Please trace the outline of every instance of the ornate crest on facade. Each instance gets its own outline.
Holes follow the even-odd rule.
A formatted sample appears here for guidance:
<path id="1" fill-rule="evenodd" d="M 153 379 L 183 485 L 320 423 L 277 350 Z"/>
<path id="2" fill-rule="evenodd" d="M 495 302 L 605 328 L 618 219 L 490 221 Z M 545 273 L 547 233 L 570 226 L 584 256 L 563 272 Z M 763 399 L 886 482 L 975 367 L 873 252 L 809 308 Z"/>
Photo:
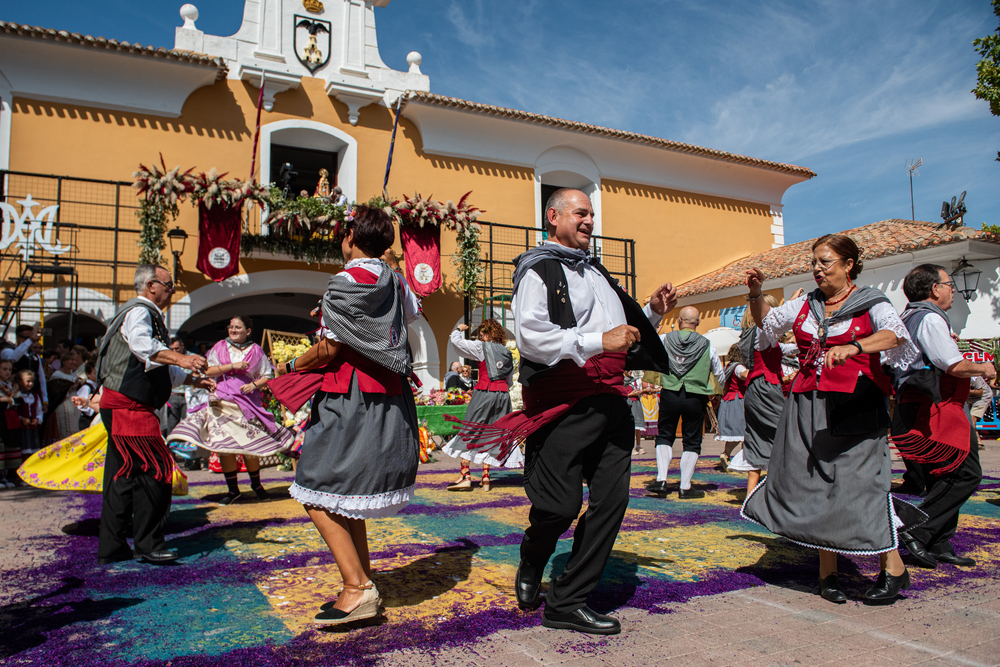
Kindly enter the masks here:
<path id="1" fill-rule="evenodd" d="M 70 250 L 70 246 L 62 246 L 57 237 L 53 239 L 53 227 L 58 205 L 43 208 L 36 217 L 33 209 L 41 204 L 32 199 L 30 193 L 25 200 L 17 200 L 22 207 L 21 213 L 8 203 L 0 202 L 0 210 L 3 216 L 2 227 L 2 238 L 0 238 L 0 251 L 5 250 L 13 244 L 27 263 L 38 249 L 53 255 L 60 255 Z"/>
<path id="2" fill-rule="evenodd" d="M 323 3 L 319 0 L 303 0 L 303 7 L 309 12 L 318 14 L 323 12 Z"/>
<path id="3" fill-rule="evenodd" d="M 297 58 L 312 74 L 329 62 L 331 49 L 331 23 L 328 21 L 295 15 L 294 49 Z"/>

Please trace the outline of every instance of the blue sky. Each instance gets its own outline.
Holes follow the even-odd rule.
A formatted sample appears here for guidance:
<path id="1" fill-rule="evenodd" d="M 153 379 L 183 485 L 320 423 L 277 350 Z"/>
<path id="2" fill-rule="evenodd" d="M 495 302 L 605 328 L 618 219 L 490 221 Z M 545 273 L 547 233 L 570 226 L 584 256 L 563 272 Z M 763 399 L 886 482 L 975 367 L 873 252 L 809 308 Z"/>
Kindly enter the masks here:
<path id="1" fill-rule="evenodd" d="M 942 201 L 968 189 L 966 225 L 1000 224 L 1000 120 L 969 92 L 974 87 L 977 56 L 970 42 L 998 28 L 988 0 L 900 1 L 811 0 L 746 2 L 649 0 L 394 0 L 387 8 L 375 10 L 381 56 L 390 67 L 406 70 L 405 55 L 414 49 L 423 55 L 422 71 L 430 76 L 432 92 L 572 119 L 809 167 L 818 177 L 793 187 L 784 196 L 787 243 L 884 219 L 910 217 L 910 192 L 905 166 L 907 159 L 924 159 L 914 183 L 916 218 L 938 222 Z M 181 1 L 52 0 L 45 3 L 4 3 L 0 19 L 171 47 Z M 229 35 L 239 29 L 243 0 L 201 0 L 197 25 L 207 33 Z"/>

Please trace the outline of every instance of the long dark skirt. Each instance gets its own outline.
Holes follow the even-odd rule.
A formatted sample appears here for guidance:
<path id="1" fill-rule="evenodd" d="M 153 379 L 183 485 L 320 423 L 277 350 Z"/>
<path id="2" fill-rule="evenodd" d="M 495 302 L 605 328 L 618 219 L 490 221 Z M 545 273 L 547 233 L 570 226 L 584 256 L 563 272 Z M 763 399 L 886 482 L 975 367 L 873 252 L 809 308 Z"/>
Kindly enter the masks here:
<path id="1" fill-rule="evenodd" d="M 782 415 L 775 439 L 766 480 L 757 486 L 742 506 L 742 516 L 801 545 L 846 554 L 877 554 L 893 550 L 898 546 L 897 530 L 918 525 L 927 519 L 917 508 L 890 496 L 891 466 L 886 429 L 862 436 L 833 436 L 828 428 L 826 400 L 821 391 L 791 394 Z"/>
<path id="2" fill-rule="evenodd" d="M 746 427 L 743 451 L 745 460 L 756 470 L 767 470 L 776 432 L 786 400 L 779 385 L 772 385 L 762 374 L 752 380 L 745 393 L 744 410 Z"/>
<path id="3" fill-rule="evenodd" d="M 402 394 L 395 396 L 360 392 L 355 374 L 349 392 L 342 394 L 320 392 L 314 397 L 311 417 L 296 470 L 295 481 L 289 491 L 290 495 L 303 504 L 354 519 L 379 518 L 394 515 L 412 499 L 419 458 L 419 438 L 415 405 L 409 387 L 404 385 Z"/>

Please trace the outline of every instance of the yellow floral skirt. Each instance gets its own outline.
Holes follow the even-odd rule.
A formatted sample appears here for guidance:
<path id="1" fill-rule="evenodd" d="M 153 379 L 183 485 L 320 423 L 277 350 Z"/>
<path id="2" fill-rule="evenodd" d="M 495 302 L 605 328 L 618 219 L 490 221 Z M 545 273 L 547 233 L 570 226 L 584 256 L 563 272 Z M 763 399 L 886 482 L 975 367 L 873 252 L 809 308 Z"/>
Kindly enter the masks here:
<path id="1" fill-rule="evenodd" d="M 102 493 L 105 460 L 108 437 L 103 423 L 99 422 L 87 429 L 42 449 L 29 457 L 17 471 L 22 480 L 34 487 L 52 490 Z M 173 495 L 187 495 L 187 477 L 175 465 L 173 471 Z"/>

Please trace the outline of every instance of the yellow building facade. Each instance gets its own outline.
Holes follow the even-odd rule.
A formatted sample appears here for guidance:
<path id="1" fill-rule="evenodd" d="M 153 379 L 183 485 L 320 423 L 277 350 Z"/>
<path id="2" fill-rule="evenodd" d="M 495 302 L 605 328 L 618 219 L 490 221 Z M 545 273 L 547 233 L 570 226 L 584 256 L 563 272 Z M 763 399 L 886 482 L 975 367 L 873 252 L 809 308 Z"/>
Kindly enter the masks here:
<path id="1" fill-rule="evenodd" d="M 554 187 L 580 187 L 592 197 L 597 215 L 596 235 L 634 241 L 634 254 L 627 259 L 639 301 L 663 281 L 682 283 L 746 256 L 784 244 L 781 199 L 788 188 L 815 175 L 808 169 L 681 143 L 433 94 L 419 54 L 410 53 L 406 73 L 389 69 L 378 55 L 375 12 L 392 11 L 388 0 L 246 0 L 242 29 L 231 37 L 206 35 L 197 28 L 198 9 L 185 4 L 174 50 L 155 49 L 0 21 L 0 166 L 4 180 L 3 276 L 9 293 L 29 262 L 79 264 L 73 295 L 66 277 L 43 275 L 25 292 L 22 321 L 46 317 L 55 327 L 70 309 L 85 323 L 105 322 L 128 297 L 138 251 L 135 194 L 126 187 L 138 165 L 164 161 L 166 166 L 228 172 L 230 178 L 277 181 L 277 166 L 291 157 L 309 164 L 329 161 L 332 181 L 354 202 L 381 194 L 396 108 L 400 114 L 387 193 L 395 198 L 416 193 L 454 201 L 471 190 L 470 202 L 485 211 L 482 221 L 541 230 L 543 201 Z M 196 269 L 198 221 L 195 208 L 182 203 L 176 224 L 189 235 L 178 265 L 178 290 L 167 319 L 173 333 L 199 332 L 204 342 L 236 313 L 263 318 L 271 327 L 300 331 L 336 265 L 304 263 L 258 250 L 240 258 L 240 275 L 214 284 Z M 466 314 L 450 260 L 456 246 L 453 233 L 442 232 L 442 288 L 423 301 L 424 314 L 410 330 L 415 366 L 425 382 L 435 387 L 457 353 L 448 346 L 448 334 Z M 19 214 L 23 228 L 51 205 L 58 205 L 54 235 L 73 248 L 58 256 L 13 234 Z M 324 22 L 312 44 L 302 21 Z M 263 98 L 258 149 L 253 152 L 258 100 Z M 260 229 L 259 213 L 246 221 L 251 232 Z M 25 214 L 24 197 L 40 204 Z M 68 196 L 74 187 L 91 194 Z"/>

